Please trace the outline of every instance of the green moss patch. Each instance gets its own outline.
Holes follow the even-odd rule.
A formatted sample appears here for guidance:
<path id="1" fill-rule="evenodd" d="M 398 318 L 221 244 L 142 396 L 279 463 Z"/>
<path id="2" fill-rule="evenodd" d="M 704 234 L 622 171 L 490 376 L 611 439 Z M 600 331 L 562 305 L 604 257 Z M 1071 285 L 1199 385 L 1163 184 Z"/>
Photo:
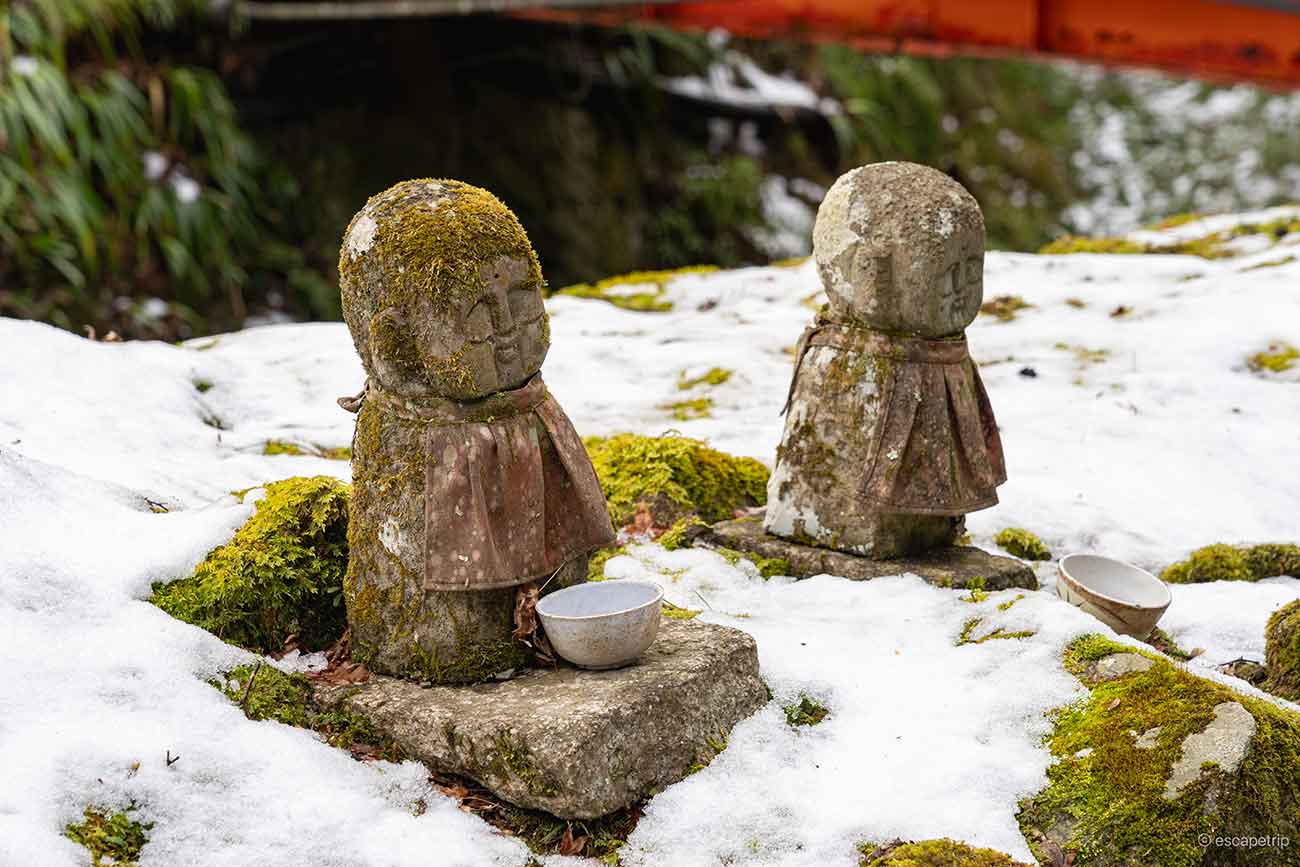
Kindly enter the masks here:
<path id="1" fill-rule="evenodd" d="M 1013 320 L 1021 310 L 1033 307 L 1021 297 L 1016 295 L 1003 295 L 994 298 L 984 303 L 979 310 L 981 314 L 993 316 L 999 320 L 1005 322 Z"/>
<path id="2" fill-rule="evenodd" d="M 1040 561 L 1052 559 L 1050 550 L 1037 535 L 1023 528 L 1005 528 L 994 537 L 994 542 L 1009 553 L 1024 560 Z"/>
<path id="3" fill-rule="evenodd" d="M 726 383 L 735 374 L 732 370 L 719 367 L 713 367 L 705 373 L 699 376 L 688 378 L 683 374 L 679 376 L 677 386 L 679 390 L 688 390 L 702 385 L 717 386 Z"/>
<path id="4" fill-rule="evenodd" d="M 594 437 L 584 440 L 602 487 L 615 527 L 629 523 L 641 503 L 650 509 L 657 526 L 669 526 L 684 515 L 693 514 L 710 523 L 732 518 L 738 510 L 765 503 L 768 469 L 753 458 L 731 456 L 710 448 L 701 441 L 679 436 L 649 437 L 627 433 L 608 437 Z"/>
<path id="5" fill-rule="evenodd" d="M 348 486 L 332 477 L 292 478 L 269 484 L 253 515 L 229 543 L 209 553 L 192 576 L 165 584 L 155 583 L 150 601 L 174 617 L 201 627 L 234 644 L 260 652 L 277 652 L 293 634 L 304 650 L 327 647 L 340 637 L 347 623 L 341 585 L 347 568 Z"/>
<path id="6" fill-rule="evenodd" d="M 1274 373 L 1281 373 L 1292 369 L 1300 357 L 1300 349 L 1288 343 L 1281 342 L 1270 344 L 1268 348 L 1249 357 L 1247 361 L 1249 368 L 1256 372 L 1268 371 Z"/>
<path id="7" fill-rule="evenodd" d="M 1252 581 L 1284 575 L 1300 577 L 1300 546 L 1288 543 L 1272 543 L 1249 546 L 1217 543 L 1196 550 L 1185 560 L 1168 566 L 1159 576 L 1168 583 L 1200 583 L 1212 581 Z"/>
<path id="8" fill-rule="evenodd" d="M 695 618 L 702 613 L 702 610 L 691 609 L 677 606 L 664 600 L 661 610 L 662 615 L 677 620 L 690 620 Z"/>
<path id="9" fill-rule="evenodd" d="M 90 851 L 94 867 L 105 865 L 117 865 L 121 867 L 134 867 L 148 838 L 146 833 L 153 827 L 152 823 L 143 824 L 133 820 L 127 815 L 134 807 L 109 815 L 104 811 L 88 806 L 83 813 L 83 822 L 66 824 L 64 831 L 65 836 Z"/>
<path id="10" fill-rule="evenodd" d="M 859 846 L 860 859 L 858 867 L 1028 867 L 1005 854 L 991 849 L 975 847 L 946 838 L 914 842 L 895 841 L 887 844 L 864 843 Z"/>
<path id="11" fill-rule="evenodd" d="M 325 447 L 313 445 L 302 445 L 290 441 L 278 440 L 268 440 L 263 447 L 263 454 L 269 456 L 280 455 L 301 456 L 305 455 L 319 457 L 334 460 L 350 460 L 352 455 L 351 447 Z"/>
<path id="12" fill-rule="evenodd" d="M 1007 631 L 999 627 L 978 637 L 974 634 L 983 621 L 983 617 L 969 618 L 964 624 L 956 642 L 955 646 L 961 646 L 984 643 L 993 640 L 1007 640 L 1028 638 L 1034 636 L 1035 632 L 1031 630 Z"/>
<path id="13" fill-rule="evenodd" d="M 1280 608 L 1271 615 L 1266 627 L 1266 652 L 1265 661 L 1266 677 L 1261 686 L 1270 692 L 1293 701 L 1300 700 L 1300 599 Z"/>
<path id="14" fill-rule="evenodd" d="M 822 703 L 804 694 L 800 694 L 799 701 L 788 705 L 782 705 L 782 709 L 785 715 L 787 724 L 792 727 L 812 726 L 821 723 L 829 714 L 829 709 Z"/>
<path id="15" fill-rule="evenodd" d="M 1278 848 L 1208 848 L 1198 840 L 1203 836 L 1239 836 L 1275 834 L 1295 836 L 1300 811 L 1300 716 L 1265 702 L 1240 695 L 1220 684 L 1193 676 L 1153 653 L 1144 653 L 1155 665 L 1105 681 L 1089 683 L 1090 695 L 1055 712 L 1047 746 L 1056 762 L 1048 768 L 1048 787 L 1021 803 L 1018 820 L 1034 854 L 1041 862 L 1115 866 L 1124 865 L 1300 864 L 1300 853 Z M 1170 799 L 1163 797 L 1174 764 L 1181 758 L 1185 738 L 1204 731 L 1215 716 L 1215 707 L 1226 702 L 1239 702 L 1256 721 L 1256 732 L 1240 766 L 1231 777 L 1211 765 Z M 1087 681 L 1092 663 L 1113 653 L 1135 653 L 1133 647 L 1093 634 L 1074 641 L 1063 656 L 1068 670 Z"/>
<path id="16" fill-rule="evenodd" d="M 673 303 L 665 297 L 668 284 L 676 277 L 686 274 L 710 273 L 718 270 L 716 266 L 693 266 L 673 270 L 636 272 L 607 278 L 594 284 L 576 284 L 559 289 L 555 294 L 602 300 L 621 308 L 641 312 L 667 312 L 673 310 Z"/>
<path id="17" fill-rule="evenodd" d="M 675 401 L 662 404 L 658 408 L 668 411 L 673 419 L 680 421 L 688 421 L 712 417 L 714 402 L 712 398 L 702 397 Z"/>
<path id="18" fill-rule="evenodd" d="M 689 515 L 676 522 L 656 540 L 661 546 L 668 550 L 676 550 L 689 546 L 689 537 L 692 532 L 708 528 L 707 524 L 694 515 Z"/>
<path id="19" fill-rule="evenodd" d="M 1105 254 L 1175 254 L 1192 255 L 1207 259 L 1230 258 L 1238 254 L 1227 246 L 1227 242 L 1237 238 L 1255 235 L 1266 235 L 1278 241 L 1294 233 L 1300 233 L 1300 219 L 1283 218 L 1276 220 L 1254 223 L 1245 223 L 1200 237 L 1182 240 L 1172 240 L 1167 243 L 1146 243 L 1119 237 L 1086 238 L 1066 235 L 1053 241 L 1039 249 L 1040 254 L 1100 253 Z"/>
<path id="20" fill-rule="evenodd" d="M 240 708 L 250 720 L 273 720 L 282 724 L 313 730 L 332 746 L 351 751 L 354 756 L 367 758 L 380 757 L 394 761 L 401 760 L 400 750 L 391 742 L 381 737 L 366 718 L 341 707 L 326 709 L 316 703 L 310 679 L 301 674 L 287 674 L 268 664 L 243 665 L 222 675 L 213 685 Z"/>

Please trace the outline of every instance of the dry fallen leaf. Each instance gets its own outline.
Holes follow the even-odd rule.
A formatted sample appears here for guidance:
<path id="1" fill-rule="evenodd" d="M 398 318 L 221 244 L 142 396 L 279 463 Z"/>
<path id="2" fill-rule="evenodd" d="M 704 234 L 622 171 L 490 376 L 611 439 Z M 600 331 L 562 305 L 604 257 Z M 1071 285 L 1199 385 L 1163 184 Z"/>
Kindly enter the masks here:
<path id="1" fill-rule="evenodd" d="M 585 846 L 587 838 L 584 834 L 576 837 L 573 834 L 572 825 L 568 825 L 558 845 L 557 850 L 560 854 L 570 856 L 579 855 Z"/>

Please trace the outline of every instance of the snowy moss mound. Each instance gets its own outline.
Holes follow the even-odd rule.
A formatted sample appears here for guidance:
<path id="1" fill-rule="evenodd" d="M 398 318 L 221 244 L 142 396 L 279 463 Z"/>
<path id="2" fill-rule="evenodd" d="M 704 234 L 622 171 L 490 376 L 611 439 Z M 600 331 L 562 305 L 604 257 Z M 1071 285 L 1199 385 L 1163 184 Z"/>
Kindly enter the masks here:
<path id="1" fill-rule="evenodd" d="M 710 523 L 733 518 L 737 510 L 765 503 L 769 471 L 762 463 L 752 458 L 732 456 L 710 448 L 702 441 L 679 436 L 651 437 L 625 433 L 607 437 L 592 437 L 584 440 L 607 500 L 614 525 L 618 527 L 628 524 L 640 509 L 648 509 L 656 526 L 667 527 L 682 517 L 693 514 Z"/>
<path id="2" fill-rule="evenodd" d="M 1005 854 L 991 849 L 974 847 L 946 838 L 916 842 L 896 842 L 879 846 L 872 844 L 865 844 L 858 848 L 861 854 L 860 867 L 1029 867 L 1021 862 L 1015 861 Z"/>
<path id="3" fill-rule="evenodd" d="M 1300 715 L 1185 672 L 1164 659 L 1095 634 L 1078 639 L 1066 649 L 1065 666 L 1091 688 L 1088 697 L 1055 713 L 1054 730 L 1046 742 L 1057 761 L 1048 769 L 1049 787 L 1022 803 L 1018 821 L 1035 855 L 1043 864 L 1070 863 L 1078 865 L 1277 865 L 1300 864 L 1300 851 L 1283 846 L 1276 837 L 1295 838 L 1300 829 Z M 1213 842 L 1222 838 L 1260 838 L 1266 834 L 1275 838 L 1249 848 Z"/>
<path id="4" fill-rule="evenodd" d="M 331 477 L 294 477 L 269 484 L 253 515 L 229 543 L 212 551 L 189 578 L 154 586 L 153 603 L 175 617 L 201 627 L 231 643 L 257 652 L 279 651 L 292 634 L 305 649 L 325 648 L 340 637 L 347 623 L 342 597 L 342 582 L 347 566 L 348 485 Z"/>
<path id="5" fill-rule="evenodd" d="M 1030 531 L 1022 528 L 1006 528 L 999 532 L 994 539 L 995 543 L 1009 553 L 1021 559 L 1033 561 L 1042 561 L 1051 559 L 1051 551 L 1038 536 Z"/>
<path id="6" fill-rule="evenodd" d="M 1270 616 L 1266 629 L 1266 678 L 1262 686 L 1270 692 L 1293 701 L 1300 700 L 1300 599 L 1279 609 Z"/>
<path id="7" fill-rule="evenodd" d="M 1170 565 L 1160 575 L 1163 580 L 1170 583 L 1200 583 L 1212 581 L 1252 581 L 1284 575 L 1300 576 L 1300 545 L 1272 543 L 1249 546 L 1214 544 L 1195 550 L 1186 560 Z"/>

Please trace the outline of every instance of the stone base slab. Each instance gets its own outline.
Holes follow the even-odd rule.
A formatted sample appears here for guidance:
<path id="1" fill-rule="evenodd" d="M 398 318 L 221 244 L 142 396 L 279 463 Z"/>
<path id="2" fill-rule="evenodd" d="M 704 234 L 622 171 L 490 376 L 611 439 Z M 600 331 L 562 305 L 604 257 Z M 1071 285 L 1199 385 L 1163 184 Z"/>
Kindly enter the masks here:
<path id="1" fill-rule="evenodd" d="M 759 676 L 755 641 L 747 634 L 728 627 L 664 617 L 655 642 L 635 665 L 612 671 L 585 671 L 562 664 L 557 670 L 533 670 L 506 682 L 428 688 L 380 675 L 361 685 L 322 688 L 317 695 L 325 706 L 341 705 L 369 719 L 378 733 L 391 739 L 407 754 L 437 771 L 469 777 L 509 802 L 569 819 L 596 818 L 630 805 L 685 777 L 693 766 L 709 762 L 736 723 L 761 707 L 771 696 Z"/>
<path id="2" fill-rule="evenodd" d="M 959 546 L 940 548 L 922 555 L 885 560 L 876 560 L 826 548 L 801 544 L 764 532 L 761 516 L 747 516 L 694 530 L 688 537 L 692 545 L 708 547 L 724 547 L 769 558 L 779 558 L 788 561 L 795 576 L 804 578 L 819 574 L 830 574 L 854 580 L 863 580 L 904 573 L 912 573 L 937 586 L 965 588 L 981 579 L 985 590 L 999 590 L 1011 588 L 1037 589 L 1038 583 L 1031 568 L 1017 559 L 993 555 L 973 547 Z"/>

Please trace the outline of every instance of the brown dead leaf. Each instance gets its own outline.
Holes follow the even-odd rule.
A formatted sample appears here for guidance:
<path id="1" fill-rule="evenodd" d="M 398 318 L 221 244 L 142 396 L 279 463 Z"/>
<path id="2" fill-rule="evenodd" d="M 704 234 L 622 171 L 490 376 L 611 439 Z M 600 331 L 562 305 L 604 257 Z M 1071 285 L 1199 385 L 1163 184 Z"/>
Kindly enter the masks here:
<path id="1" fill-rule="evenodd" d="M 582 851 L 587 841 L 587 836 L 584 835 L 574 836 L 572 825 L 568 825 L 558 845 L 557 850 L 561 855 L 574 856 L 579 855 Z"/>
<path id="2" fill-rule="evenodd" d="M 653 535 L 655 527 L 654 517 L 648 504 L 644 502 L 637 503 L 636 512 L 630 525 L 630 527 L 633 533 L 639 535 Z"/>
<path id="3" fill-rule="evenodd" d="M 1109 703 L 1106 708 L 1108 711 L 1116 709 L 1121 703 L 1119 698 L 1116 698 Z"/>
<path id="4" fill-rule="evenodd" d="M 536 582 L 530 582 L 518 587 L 516 597 L 513 638 L 525 644 L 529 644 L 537 629 L 536 605 L 539 597 L 539 589 Z"/>

